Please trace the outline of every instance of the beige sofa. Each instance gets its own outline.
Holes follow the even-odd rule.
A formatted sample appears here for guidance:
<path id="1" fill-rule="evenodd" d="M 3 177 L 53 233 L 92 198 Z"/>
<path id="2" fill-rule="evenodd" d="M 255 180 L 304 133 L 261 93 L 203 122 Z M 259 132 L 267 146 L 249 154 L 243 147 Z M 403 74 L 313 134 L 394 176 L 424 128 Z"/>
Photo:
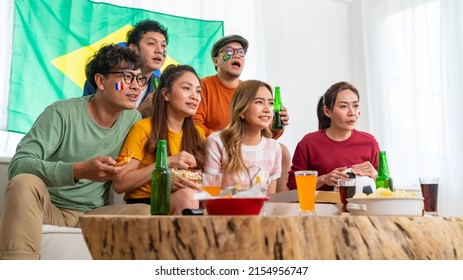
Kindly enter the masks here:
<path id="1" fill-rule="evenodd" d="M 57 260 L 61 259 L 66 260 L 86 260 L 91 259 L 91 256 L 82 234 L 81 229 L 77 228 L 60 227 L 48 225 L 43 225 L 42 231 L 43 233 L 41 251 L 41 259 L 48 260 Z M 10 158 L 0 157 L 0 218 L 3 211 L 4 195 L 5 189 L 8 183 L 7 171 Z"/>

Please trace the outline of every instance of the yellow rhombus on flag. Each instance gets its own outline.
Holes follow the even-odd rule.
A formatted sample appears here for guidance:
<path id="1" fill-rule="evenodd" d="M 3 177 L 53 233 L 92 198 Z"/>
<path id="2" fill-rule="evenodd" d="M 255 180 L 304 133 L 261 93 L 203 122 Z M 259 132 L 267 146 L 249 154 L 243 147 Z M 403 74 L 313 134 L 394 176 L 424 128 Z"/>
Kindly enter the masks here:
<path id="1" fill-rule="evenodd" d="M 13 46 L 8 114 L 8 131 L 26 133 L 46 106 L 60 99 L 82 96 L 85 79 L 85 63 L 103 44 L 125 42 L 127 31 L 141 20 L 150 19 L 158 21 L 168 29 L 169 44 L 167 48 L 169 54 L 163 67 L 173 63 L 190 65 L 195 69 L 200 77 L 216 74 L 210 55 L 211 46 L 223 36 L 223 22 L 201 20 L 170 15 L 139 9 L 122 7 L 111 4 L 93 2 L 89 0 L 14 0 Z"/>
<path id="2" fill-rule="evenodd" d="M 85 46 L 81 48 L 59 57 L 51 60 L 51 63 L 78 86 L 82 89 L 86 79 L 85 72 L 85 65 L 87 60 L 81 58 L 89 58 L 103 45 L 113 43 L 117 43 L 125 41 L 127 32 L 133 28 L 130 24 L 123 27 L 105 37 L 89 46 Z M 161 70 L 171 64 L 180 64 L 168 55 L 164 64 Z"/>

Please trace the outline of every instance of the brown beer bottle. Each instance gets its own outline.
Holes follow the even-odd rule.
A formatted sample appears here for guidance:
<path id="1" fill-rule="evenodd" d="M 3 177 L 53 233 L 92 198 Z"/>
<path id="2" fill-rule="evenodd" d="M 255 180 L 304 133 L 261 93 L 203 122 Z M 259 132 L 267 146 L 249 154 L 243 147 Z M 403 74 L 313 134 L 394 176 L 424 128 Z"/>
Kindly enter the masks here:
<path id="1" fill-rule="evenodd" d="M 378 175 L 376 179 L 376 188 L 382 188 L 389 189 L 393 192 L 393 182 L 391 177 L 390 177 L 388 165 L 387 161 L 386 152 L 384 151 L 380 151 L 379 154 L 379 160 Z"/>

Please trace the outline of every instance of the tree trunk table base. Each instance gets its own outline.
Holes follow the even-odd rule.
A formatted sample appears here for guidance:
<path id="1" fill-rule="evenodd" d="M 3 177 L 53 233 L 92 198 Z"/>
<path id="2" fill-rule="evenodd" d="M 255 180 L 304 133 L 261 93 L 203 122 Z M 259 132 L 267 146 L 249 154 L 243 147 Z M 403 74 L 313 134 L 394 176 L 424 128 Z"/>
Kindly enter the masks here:
<path id="1" fill-rule="evenodd" d="M 238 260 L 253 259 L 294 260 L 299 259 L 322 260 L 400 260 L 419 259 L 444 260 L 463 259 L 463 218 L 419 217 L 328 216 L 322 217 L 278 216 L 272 217 L 254 216 L 126 216 L 87 215 L 79 218 L 85 240 L 94 259 L 143 259 L 166 260 Z"/>

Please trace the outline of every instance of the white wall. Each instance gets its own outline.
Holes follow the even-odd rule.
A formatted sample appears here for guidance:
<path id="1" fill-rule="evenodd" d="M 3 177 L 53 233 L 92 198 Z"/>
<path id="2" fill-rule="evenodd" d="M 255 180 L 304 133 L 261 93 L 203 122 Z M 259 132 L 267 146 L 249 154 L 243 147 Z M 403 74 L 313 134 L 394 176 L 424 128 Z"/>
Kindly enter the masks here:
<path id="1" fill-rule="evenodd" d="M 352 82 L 352 73 L 350 25 L 350 5 L 343 1 L 323 1 L 317 0 L 295 1 L 285 1 L 283 6 L 280 0 L 265 1 L 264 14 L 264 23 L 266 27 L 265 47 L 264 48 L 268 82 L 281 86 L 283 103 L 288 109 L 290 117 L 290 125 L 286 129 L 280 141 L 286 144 L 292 154 L 299 140 L 307 133 L 318 129 L 318 120 L 316 114 L 316 106 L 319 98 L 331 84 L 344 80 Z"/>
<path id="2" fill-rule="evenodd" d="M 224 20 L 225 34 L 240 34 L 249 40 L 250 44 L 242 79 L 261 79 L 273 85 L 281 85 L 283 102 L 288 109 L 290 117 L 290 123 L 280 141 L 288 146 L 291 153 L 304 134 L 317 129 L 316 106 L 318 99 L 331 84 L 343 80 L 350 81 L 360 88 L 362 100 L 362 119 L 358 127 L 362 130 L 365 126 L 366 120 L 364 97 L 362 84 L 358 84 L 353 79 L 359 71 L 353 68 L 361 63 L 353 63 L 353 45 L 351 35 L 351 1 L 321 0 L 293 0 L 289 1 L 265 0 L 235 0 L 229 5 L 222 1 L 210 0 L 139 1 L 131 0 L 109 0 L 101 2 L 108 2 L 119 5 L 136 7 L 175 15 L 212 20 Z M 9 77 L 9 61 L 11 38 L 7 31 L 11 29 L 12 19 L 6 10 L 1 10 L 0 19 L 2 42 L 0 49 L 0 56 L 4 65 L 0 72 L 1 77 Z M 7 137 L 5 132 L 0 132 L 0 155 L 11 156 L 21 135 L 11 135 Z M 0 80 L 0 89 L 6 89 L 1 92 L 0 104 L 1 112 L 0 129 L 5 129 L 6 105 L 5 101 L 8 83 L 8 78 Z M 13 0 L 8 0 L 6 5 L 13 5 Z"/>

